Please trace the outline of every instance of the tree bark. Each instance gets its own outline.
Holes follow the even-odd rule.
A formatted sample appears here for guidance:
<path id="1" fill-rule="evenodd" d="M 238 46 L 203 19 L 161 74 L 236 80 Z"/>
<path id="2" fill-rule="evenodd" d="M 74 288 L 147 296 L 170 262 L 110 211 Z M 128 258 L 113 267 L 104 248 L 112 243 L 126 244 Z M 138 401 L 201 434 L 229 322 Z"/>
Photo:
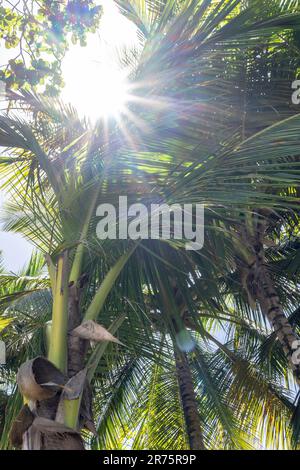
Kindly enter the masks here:
<path id="1" fill-rule="evenodd" d="M 299 344 L 299 338 L 296 334 L 284 313 L 280 300 L 266 262 L 264 246 L 264 240 L 266 235 L 267 219 L 258 221 L 253 234 L 249 234 L 245 229 L 242 233 L 241 241 L 248 249 L 251 254 L 246 266 L 242 266 L 241 272 L 242 274 L 242 282 L 247 291 L 250 301 L 258 302 L 264 315 L 266 316 L 270 324 L 273 328 L 279 342 L 288 361 L 289 365 L 299 386 L 300 384 L 300 365 L 292 358 L 296 348 L 295 345 Z"/>
<path id="2" fill-rule="evenodd" d="M 68 308 L 68 345 L 67 349 L 68 355 L 68 377 L 71 378 L 84 368 L 84 363 L 85 355 L 88 345 L 87 341 L 73 335 L 69 333 L 81 323 L 80 302 L 81 286 L 77 287 L 75 284 L 69 285 Z M 84 450 L 84 446 L 83 441 L 79 433 L 66 433 L 63 435 L 53 432 L 52 433 L 35 431 L 34 427 L 29 427 L 23 435 L 23 441 L 22 448 L 25 450 Z M 34 406 L 33 415 L 36 417 L 46 418 L 50 420 L 54 423 L 56 422 L 57 412 L 61 393 L 57 393 L 53 398 L 46 400 L 35 402 Z M 90 388 L 86 386 L 84 392 L 84 398 L 82 401 L 82 407 L 80 415 L 80 424 L 84 425 L 92 423 L 91 400 Z"/>
<path id="3" fill-rule="evenodd" d="M 191 371 L 186 355 L 178 350 L 175 354 L 176 365 L 176 369 L 179 387 L 180 395 L 183 411 L 188 439 L 191 450 L 205 450 L 205 448 L 201 426 L 201 422 L 198 410 L 196 398 Z"/>
<path id="4" fill-rule="evenodd" d="M 247 283 L 252 294 L 251 294 L 259 303 L 262 311 L 273 328 L 278 340 L 289 363 L 291 369 L 298 384 L 300 384 L 300 364 L 293 362 L 293 355 L 295 351 L 295 345 L 299 339 L 284 313 L 280 300 L 266 264 L 263 243 L 259 242 L 254 246 L 255 254 L 255 259 L 251 266 L 248 267 L 248 276 Z"/>
<path id="5" fill-rule="evenodd" d="M 77 336 L 70 334 L 73 329 L 80 325 L 82 320 L 80 310 L 80 305 L 81 287 L 77 287 L 77 285 L 73 284 L 69 286 L 68 320 L 68 377 L 71 378 L 84 368 L 84 361 L 88 345 L 87 341 Z"/>

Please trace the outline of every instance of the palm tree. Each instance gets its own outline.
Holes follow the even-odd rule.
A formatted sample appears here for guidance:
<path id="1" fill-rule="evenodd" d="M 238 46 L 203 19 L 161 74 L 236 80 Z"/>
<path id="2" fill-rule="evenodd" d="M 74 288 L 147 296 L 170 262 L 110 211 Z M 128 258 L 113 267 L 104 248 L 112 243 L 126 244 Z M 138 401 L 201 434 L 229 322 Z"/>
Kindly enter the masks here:
<path id="1" fill-rule="evenodd" d="M 171 341 L 166 316 L 161 314 L 157 304 L 158 296 L 152 296 L 143 302 L 134 301 L 132 294 L 123 307 L 130 306 L 127 310 L 127 318 L 119 330 L 119 339 L 129 346 L 124 348 L 112 343 L 107 346 L 101 358 L 92 382 L 94 394 L 94 410 L 97 437 L 84 433 L 92 448 L 113 449 L 131 446 L 136 449 L 186 449 L 197 446 L 187 435 L 192 428 L 186 427 L 182 405 L 191 393 L 195 396 L 200 417 L 205 447 L 210 448 L 246 449 L 265 445 L 265 438 L 270 446 L 288 448 L 290 435 L 289 422 L 294 409 L 291 392 L 284 386 L 284 368 L 274 367 L 274 360 L 283 360 L 263 353 L 268 334 L 262 322 L 260 335 L 254 326 L 239 317 L 238 312 L 223 314 L 225 318 L 222 323 L 227 332 L 227 339 L 219 343 L 216 334 L 220 321 L 215 308 L 211 309 L 211 315 L 199 309 L 194 325 L 185 315 L 184 321 L 190 328 L 197 346 L 185 366 L 185 373 L 192 374 L 195 391 L 191 392 L 187 387 L 182 394 L 177 376 L 175 353 L 179 353 L 176 341 Z M 6 287 L 11 286 L 11 298 L 3 308 L 12 325 L 6 329 L 5 341 L 9 350 L 8 367 L 3 371 L 10 395 L 1 447 L 6 448 L 11 423 L 22 405 L 14 385 L 16 370 L 28 355 L 32 357 L 45 354 L 45 325 L 51 317 L 51 292 L 45 285 L 45 276 L 32 268 L 30 277 L 24 275 L 26 271 L 15 277 L 14 284 L 5 273 L 1 278 L 1 284 Z M 114 317 L 118 318 L 118 311 L 113 310 L 123 291 L 122 285 L 116 287 L 114 299 L 102 312 L 102 324 L 109 325 Z M 143 261 L 143 266 L 155 265 L 157 259 L 148 253 Z M 206 295 L 209 303 L 210 299 L 207 289 L 198 286 L 196 290 L 202 293 L 201 307 Z M 165 265 L 162 259 L 161 278 L 165 279 Z M 149 301 L 154 304 L 149 312 Z M 22 291 L 16 287 L 22 283 Z M 131 269 L 137 269 L 134 262 Z M 191 372 L 186 371 L 188 364 Z"/>
<path id="2" fill-rule="evenodd" d="M 298 53 L 295 26 L 299 20 L 298 13 L 283 14 L 277 2 L 269 9 L 261 1 L 248 4 L 237 0 L 224 2 L 194 0 L 186 2 L 118 2 L 124 14 L 137 24 L 141 39 L 141 53 L 132 75 L 135 86 L 135 99 L 123 124 L 111 123 L 108 140 L 101 121 L 93 128 L 70 107 L 23 92 L 10 95 L 22 109 L 21 113 L 3 115 L 0 119 L 0 145 L 8 150 L 1 158 L 2 176 L 13 197 L 7 208 L 6 229 L 24 233 L 44 256 L 49 271 L 34 279 L 25 279 L 19 288 L 19 279 L 6 279 L 12 294 L 3 293 L 2 306 L 5 315 L 29 297 L 32 312 L 41 295 L 53 309 L 41 323 L 32 355 L 25 347 L 12 365 L 12 378 L 18 365 L 26 361 L 17 378 L 26 403 L 13 429 L 13 443 L 28 448 L 84 448 L 79 429 L 94 429 L 91 411 L 91 383 L 97 396 L 96 381 L 100 370 L 116 374 L 118 381 L 135 369 L 128 351 L 116 343 L 115 335 L 133 351 L 135 362 L 149 360 L 153 371 L 142 389 L 150 411 L 163 400 L 162 389 L 166 382 L 164 365 L 174 372 L 168 378 L 177 388 L 177 409 L 171 419 L 184 424 L 179 439 L 180 445 L 194 447 L 244 448 L 264 415 L 270 424 L 278 412 L 285 423 L 295 408 L 281 388 L 287 371 L 273 367 L 272 358 L 253 359 L 253 343 L 263 349 L 269 332 L 251 305 L 246 310 L 234 309 L 232 303 L 238 283 L 226 290 L 236 271 L 237 256 L 240 252 L 239 234 L 246 215 L 268 210 L 287 211 L 296 208 L 297 173 L 287 163 L 288 156 L 296 167 L 299 148 L 297 134 L 299 117 L 283 97 L 274 102 L 272 93 L 283 90 L 282 96 L 288 92 Z M 154 193 L 158 202 L 206 204 L 206 244 L 200 253 L 185 253 L 184 240 L 137 242 L 97 239 L 94 214 L 99 202 L 116 203 L 119 194 L 127 194 L 130 201 L 152 204 Z M 166 403 L 156 424 L 137 406 L 134 421 L 130 421 L 136 447 L 157 445 L 162 439 L 164 413 L 171 414 Z M 212 333 L 218 323 L 231 330 L 228 344 L 223 344 Z M 276 74 L 278 66 L 284 59 L 288 62 L 281 77 Z M 263 72 L 263 83 L 256 84 L 257 63 Z M 234 342 L 246 341 L 250 341 L 244 353 Z M 187 358 L 184 353 L 195 343 L 194 357 Z M 276 425 L 277 439 L 289 431 Z M 106 329 L 101 329 L 96 322 L 101 312 Z M 179 442 L 167 433 L 166 446 Z M 100 342 L 92 350 L 87 346 L 90 339 Z M 246 398 L 250 393 L 252 408 L 245 409 Z M 190 409 L 198 406 L 191 421 Z M 29 375 L 31 379 L 30 388 L 25 380 Z M 209 351 L 212 342 L 217 351 Z M 106 422 L 100 419 L 98 429 Z M 285 344 L 285 336 L 277 336 Z M 238 405 L 234 392 L 241 400 Z"/>

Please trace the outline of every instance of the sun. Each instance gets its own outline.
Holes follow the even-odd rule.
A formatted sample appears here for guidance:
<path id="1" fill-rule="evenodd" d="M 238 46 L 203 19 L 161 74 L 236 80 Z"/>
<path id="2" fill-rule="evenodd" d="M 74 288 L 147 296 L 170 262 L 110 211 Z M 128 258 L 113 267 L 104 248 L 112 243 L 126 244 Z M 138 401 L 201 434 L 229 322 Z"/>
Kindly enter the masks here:
<path id="1" fill-rule="evenodd" d="M 95 93 L 91 93 L 95 98 L 94 104 L 96 113 L 100 116 L 117 116 L 121 114 L 125 111 L 127 103 L 129 99 L 129 87 L 125 75 L 120 71 L 107 68 L 102 71 L 98 81 L 99 87 L 96 87 Z"/>
<path id="2" fill-rule="evenodd" d="M 72 103 L 78 111 L 80 115 L 88 117 L 93 121 L 103 118 L 108 118 L 113 117 L 118 118 L 125 112 L 127 103 L 129 99 L 129 87 L 127 82 L 125 73 L 112 66 L 108 63 L 102 65 L 94 62 L 86 63 L 81 62 L 80 69 L 78 66 L 78 60 L 69 63 L 65 71 L 65 76 L 70 77 L 69 83 L 64 94 L 64 99 Z M 80 70 L 82 65 L 84 70 Z"/>
<path id="3" fill-rule="evenodd" d="M 121 69 L 118 60 L 118 52 L 124 47 L 129 47 L 136 42 L 136 30 L 129 21 L 122 16 L 112 2 L 102 2 L 105 7 L 98 34 L 89 34 L 86 47 L 72 46 L 64 59 L 62 71 L 65 84 L 62 96 L 65 102 L 70 102 L 78 111 L 80 115 L 89 117 L 93 122 L 101 118 L 114 118 L 119 119 L 126 110 L 126 106 L 130 98 L 128 79 L 128 71 Z"/>

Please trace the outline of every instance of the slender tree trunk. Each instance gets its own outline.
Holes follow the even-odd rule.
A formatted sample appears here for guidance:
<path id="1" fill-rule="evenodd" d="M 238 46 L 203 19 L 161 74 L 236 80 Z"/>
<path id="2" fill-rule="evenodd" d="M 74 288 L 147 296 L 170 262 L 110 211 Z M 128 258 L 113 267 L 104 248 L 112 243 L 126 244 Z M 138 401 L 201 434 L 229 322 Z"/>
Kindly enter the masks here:
<path id="1" fill-rule="evenodd" d="M 268 269 L 265 257 L 264 244 L 266 234 L 267 220 L 266 218 L 257 222 L 253 229 L 253 233 L 249 233 L 245 229 L 242 233 L 241 240 L 244 246 L 248 248 L 250 255 L 246 265 L 242 267 L 242 283 L 247 290 L 250 301 L 259 302 L 262 311 L 267 318 L 273 328 L 279 342 L 289 363 L 291 369 L 298 384 L 300 384 L 300 365 L 293 358 L 299 339 L 285 315 L 273 280 Z"/>
<path id="2" fill-rule="evenodd" d="M 192 376 L 189 364 L 185 354 L 177 351 L 175 354 L 176 364 L 176 368 L 181 399 L 186 427 L 186 431 L 188 436 L 190 448 L 192 450 L 205 450 L 205 448 L 201 426 L 201 422 L 198 410 Z"/>
<path id="3" fill-rule="evenodd" d="M 248 278 L 247 282 L 253 293 L 253 297 L 259 302 L 262 311 L 272 326 L 292 370 L 296 380 L 300 385 L 300 365 L 293 361 L 293 355 L 295 351 L 295 345 L 299 339 L 284 313 L 280 300 L 266 264 L 263 243 L 259 242 L 255 247 L 255 260 L 249 268 Z"/>

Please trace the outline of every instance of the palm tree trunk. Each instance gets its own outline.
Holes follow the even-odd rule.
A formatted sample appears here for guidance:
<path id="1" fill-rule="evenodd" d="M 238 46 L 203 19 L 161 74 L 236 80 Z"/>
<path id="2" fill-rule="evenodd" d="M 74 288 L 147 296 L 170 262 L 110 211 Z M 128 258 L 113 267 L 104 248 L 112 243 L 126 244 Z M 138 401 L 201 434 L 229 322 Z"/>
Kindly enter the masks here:
<path id="1" fill-rule="evenodd" d="M 35 419 L 32 426 L 23 433 L 24 438 L 23 449 L 60 450 L 84 450 L 83 440 L 79 432 L 83 426 L 93 432 L 95 431 L 92 412 L 92 393 L 89 384 L 95 371 L 99 361 L 105 351 L 107 342 L 103 342 L 102 349 L 94 348 L 96 353 L 93 366 L 89 368 L 89 373 L 86 381 L 77 398 L 62 397 L 63 410 L 60 409 L 60 403 L 61 393 L 57 393 L 52 399 L 34 402 L 32 413 Z M 48 261 L 49 270 L 54 299 L 51 331 L 50 336 L 49 360 L 66 375 L 67 379 L 72 379 L 76 374 L 84 369 L 86 352 L 89 342 L 69 333 L 83 321 L 83 316 L 80 311 L 80 297 L 86 278 L 85 273 L 78 278 L 78 265 L 72 272 L 73 279 L 69 281 L 67 266 L 67 255 L 59 257 L 57 269 L 52 264 L 52 260 Z M 130 251 L 121 256 L 114 266 L 108 272 L 85 314 L 84 320 L 96 320 L 99 313 L 116 280 L 136 246 L 136 244 Z M 37 419 L 41 427 L 41 419 L 47 420 L 44 424 L 48 429 L 36 432 L 34 425 Z M 114 334 L 124 320 L 125 316 L 120 323 L 120 318 L 110 333 Z M 79 252 L 76 262 L 80 263 L 81 252 Z M 63 417 L 64 429 L 62 427 L 60 413 Z M 37 434 L 40 438 L 36 438 Z"/>
<path id="2" fill-rule="evenodd" d="M 82 320 L 82 316 L 80 310 L 80 300 L 82 288 L 77 286 L 76 284 L 72 284 L 69 288 L 68 316 L 68 377 L 71 378 L 84 368 L 84 361 L 87 350 L 88 345 L 88 341 L 76 336 L 70 334 L 72 330 L 79 326 Z"/>
<path id="3" fill-rule="evenodd" d="M 246 256 L 246 266 L 242 266 L 241 272 L 242 274 L 242 283 L 247 291 L 250 301 L 258 302 L 264 314 L 273 328 L 279 342 L 288 361 L 289 365 L 298 384 L 300 384 L 300 364 L 292 358 L 299 343 L 299 339 L 285 315 L 274 283 L 266 263 L 264 245 L 268 220 L 265 216 L 269 213 L 265 211 L 260 211 L 260 215 L 264 217 L 253 223 L 251 230 L 241 230 L 241 240 L 242 244 L 250 254 L 248 258 Z"/>
<path id="4" fill-rule="evenodd" d="M 180 394 L 185 422 L 190 448 L 192 450 L 205 450 L 205 448 L 201 426 L 201 422 L 198 410 L 192 376 L 186 355 L 178 350 L 175 354 L 176 365 L 176 369 Z"/>
<path id="5" fill-rule="evenodd" d="M 83 440 L 79 434 L 66 434 L 62 437 L 57 433 L 47 433 L 43 434 L 31 427 L 26 432 L 23 437 L 23 450 L 84 450 Z M 66 367 L 68 372 L 67 376 L 71 378 L 84 367 L 84 359 L 87 347 L 87 341 L 75 336 L 68 334 L 67 341 L 67 354 L 68 358 Z M 73 284 L 68 287 L 68 308 L 67 329 L 69 333 L 73 329 L 80 324 L 81 320 L 80 307 L 80 300 L 81 288 Z M 37 401 L 33 410 L 34 416 L 48 419 L 55 424 L 60 398 L 60 394 L 58 394 L 47 400 Z"/>
<path id="6" fill-rule="evenodd" d="M 298 384 L 300 384 L 300 365 L 293 361 L 293 355 L 295 351 L 295 347 L 298 343 L 299 339 L 285 315 L 278 295 L 266 264 L 263 245 L 260 241 L 255 247 L 255 260 L 249 268 L 248 278 L 247 282 L 253 293 L 253 297 L 259 302 L 262 311 L 272 326 L 279 342 L 289 363 L 291 369 Z"/>

